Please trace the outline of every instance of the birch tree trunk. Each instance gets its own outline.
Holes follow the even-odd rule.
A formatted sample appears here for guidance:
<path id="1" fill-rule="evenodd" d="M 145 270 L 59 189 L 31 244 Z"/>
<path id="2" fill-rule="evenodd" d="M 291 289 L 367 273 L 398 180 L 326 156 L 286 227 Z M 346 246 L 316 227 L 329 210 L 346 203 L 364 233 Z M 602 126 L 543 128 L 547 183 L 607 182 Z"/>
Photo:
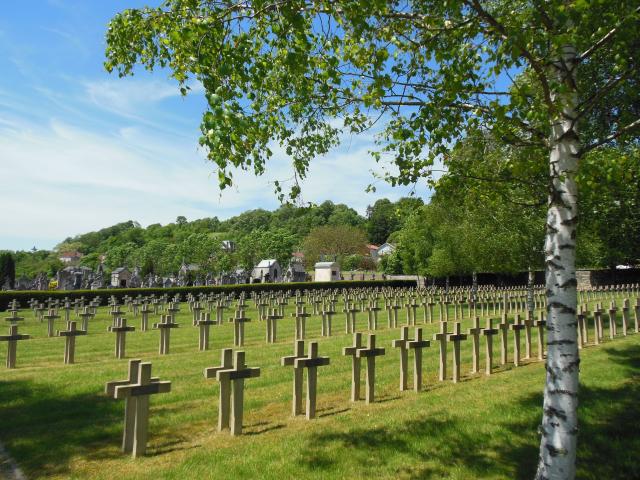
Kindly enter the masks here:
<path id="1" fill-rule="evenodd" d="M 575 273 L 575 255 L 577 212 L 577 187 L 574 179 L 578 164 L 579 141 L 575 124 L 577 99 L 575 82 L 576 50 L 572 45 L 566 45 L 561 48 L 560 58 L 552 65 L 555 86 L 552 100 L 559 110 L 551 130 L 550 171 L 550 186 L 546 230 L 545 249 L 547 309 L 547 356 L 542 423 L 540 427 L 541 438 L 539 462 L 536 479 L 573 479 L 575 475 L 575 463 L 578 426 L 577 422 L 579 357 L 577 345 L 577 326 L 576 319 L 577 297 L 577 285 Z"/>

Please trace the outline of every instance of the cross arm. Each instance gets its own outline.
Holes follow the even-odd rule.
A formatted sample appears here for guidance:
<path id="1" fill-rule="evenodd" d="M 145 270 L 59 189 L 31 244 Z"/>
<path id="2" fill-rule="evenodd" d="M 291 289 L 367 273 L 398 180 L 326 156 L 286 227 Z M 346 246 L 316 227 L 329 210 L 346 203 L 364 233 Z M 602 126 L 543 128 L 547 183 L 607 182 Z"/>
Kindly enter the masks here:
<path id="1" fill-rule="evenodd" d="M 408 341 L 407 344 L 408 348 L 413 349 L 430 347 L 430 341 L 428 340 L 422 340 L 420 341 L 418 340 Z"/>
<path id="2" fill-rule="evenodd" d="M 0 336 L 0 341 L 13 341 L 18 340 L 29 339 L 31 335 L 25 334 L 17 334 L 15 335 L 4 335 Z"/>
<path id="3" fill-rule="evenodd" d="M 114 396 L 116 387 L 121 386 L 132 385 L 129 380 L 119 380 L 115 381 L 110 381 L 105 384 L 105 394 L 109 396 Z M 159 381 L 159 377 L 152 377 L 150 380 L 151 384 Z"/>
<path id="4" fill-rule="evenodd" d="M 330 357 L 317 357 L 315 358 L 300 358 L 296 359 L 294 364 L 295 368 L 308 368 L 321 366 L 325 366 L 330 364 Z"/>
<path id="5" fill-rule="evenodd" d="M 171 381 L 157 381 L 146 385 L 134 384 L 121 385 L 115 387 L 114 398 L 117 399 L 121 399 L 134 396 L 141 396 L 162 393 L 166 393 L 171 391 Z"/>
<path id="6" fill-rule="evenodd" d="M 370 349 L 367 348 L 363 349 L 358 349 L 356 352 L 356 357 L 359 358 L 373 357 L 383 355 L 385 354 L 385 349 L 383 348 L 376 348 Z"/>
<path id="7" fill-rule="evenodd" d="M 231 369 L 225 370 L 221 370 L 216 373 L 216 377 L 218 381 L 225 379 L 233 380 L 240 379 L 252 378 L 256 378 L 260 376 L 260 368 L 244 368 L 246 369 L 238 370 Z"/>

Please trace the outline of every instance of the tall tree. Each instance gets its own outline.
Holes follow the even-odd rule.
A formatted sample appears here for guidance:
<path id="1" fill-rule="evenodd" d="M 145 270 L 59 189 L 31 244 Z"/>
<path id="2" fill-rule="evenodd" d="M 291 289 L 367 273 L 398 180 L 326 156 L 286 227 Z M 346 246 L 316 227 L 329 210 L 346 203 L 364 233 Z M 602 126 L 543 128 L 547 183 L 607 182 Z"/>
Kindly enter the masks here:
<path id="1" fill-rule="evenodd" d="M 544 150 L 548 159 L 548 202 L 545 245 L 549 335 L 538 478 L 571 478 L 575 477 L 579 360 L 576 342 L 576 311 L 577 297 L 575 273 L 577 209 L 576 173 L 583 154 L 606 143 L 636 140 L 640 125 L 637 69 L 640 55 L 637 32 L 640 8 L 635 0 L 620 0 L 615 2 L 496 0 L 487 3 L 480 0 L 260 0 L 248 1 L 198 0 L 167 0 L 159 7 L 123 11 L 111 21 L 107 35 L 107 69 L 130 75 L 138 62 L 150 69 L 169 66 L 183 93 L 188 93 L 190 77 L 196 77 L 204 86 L 208 107 L 202 118 L 202 144 L 217 167 L 221 187 L 232 184 L 232 167 L 253 168 L 257 175 L 264 172 L 275 141 L 291 156 L 296 179 L 305 177 L 311 159 L 326 152 L 341 139 L 334 119 L 342 116 L 345 128 L 360 133 L 381 118 L 386 123 L 379 160 L 384 152 L 394 154 L 395 172 L 385 176 L 394 184 L 410 184 L 430 174 L 434 161 L 469 130 L 480 127 L 511 144 Z M 295 181 L 289 195 L 298 196 L 301 187 Z M 578 125 L 584 125 L 584 137 L 578 136 Z"/>
<path id="2" fill-rule="evenodd" d="M 5 286 L 13 290 L 15 283 L 16 270 L 15 265 L 15 260 L 13 256 L 10 252 L 0 252 L 0 289 L 4 288 Z"/>
<path id="3" fill-rule="evenodd" d="M 303 241 L 302 248 L 305 255 L 305 263 L 309 269 L 324 256 L 329 257 L 334 257 L 341 263 L 344 258 L 349 255 L 363 255 L 367 253 L 366 244 L 367 238 L 363 230 L 355 227 L 347 226 L 333 226 L 327 225 L 313 229 Z"/>

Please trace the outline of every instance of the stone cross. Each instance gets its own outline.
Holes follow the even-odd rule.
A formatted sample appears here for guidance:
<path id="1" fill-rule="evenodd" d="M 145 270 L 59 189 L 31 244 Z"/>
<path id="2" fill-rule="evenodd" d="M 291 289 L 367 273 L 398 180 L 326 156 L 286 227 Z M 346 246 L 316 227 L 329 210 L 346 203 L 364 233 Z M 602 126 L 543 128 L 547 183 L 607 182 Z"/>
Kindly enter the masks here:
<path id="1" fill-rule="evenodd" d="M 402 307 L 395 301 L 390 301 L 386 306 L 388 318 L 388 328 L 397 328 L 398 318 L 398 310 Z"/>
<path id="2" fill-rule="evenodd" d="M 538 360 L 544 360 L 544 331 L 546 327 L 546 321 L 544 320 L 543 313 L 539 311 L 538 319 L 533 322 L 533 325 L 537 330 Z M 586 327 L 583 331 L 586 339 L 587 332 Z"/>
<path id="3" fill-rule="evenodd" d="M 237 309 L 233 317 L 229 319 L 229 322 L 232 322 L 234 326 L 234 346 L 244 346 L 244 332 L 245 328 L 244 325 L 246 322 L 250 322 L 250 319 L 244 316 L 244 310 L 240 309 Z"/>
<path id="4" fill-rule="evenodd" d="M 531 311 L 526 311 L 526 319 L 523 321 L 525 334 L 525 358 L 530 360 L 532 349 L 532 328 L 534 323 L 531 317 L 532 313 Z"/>
<path id="5" fill-rule="evenodd" d="M 82 321 L 82 327 L 81 329 L 88 332 L 88 328 L 89 320 L 93 318 L 94 318 L 94 314 L 89 307 L 83 307 L 83 312 L 78 314 Z"/>
<path id="6" fill-rule="evenodd" d="M 18 325 L 9 325 L 9 335 L 0 335 L 0 341 L 4 341 L 8 342 L 6 361 L 6 366 L 9 370 L 15 368 L 16 363 L 17 345 L 17 341 L 29 339 L 31 335 L 25 334 L 18 334 Z"/>
<path id="7" fill-rule="evenodd" d="M 479 338 L 483 331 L 479 324 L 479 317 L 474 317 L 473 323 L 473 327 L 468 330 L 467 334 L 471 337 L 472 341 L 472 373 L 478 373 L 479 371 L 480 354 L 479 351 L 480 348 L 479 343 Z"/>
<path id="8" fill-rule="evenodd" d="M 220 383 L 218 418 L 218 432 L 229 428 L 230 424 L 230 407 L 231 383 L 228 378 L 224 378 Z M 218 371 L 233 369 L 233 350 L 229 348 L 221 350 L 221 366 L 205 368 L 204 372 L 204 376 L 206 379 L 215 378 Z"/>
<path id="9" fill-rule="evenodd" d="M 349 305 L 345 307 L 346 320 L 345 327 L 345 331 L 347 334 L 356 332 L 356 314 L 361 311 L 354 305 Z"/>
<path id="10" fill-rule="evenodd" d="M 42 321 L 44 317 L 44 312 L 48 310 L 44 306 L 44 304 L 41 304 L 35 308 L 34 311 L 36 315 L 36 318 Z M 52 335 L 48 335 L 51 336 L 53 336 L 53 332 Z"/>
<path id="11" fill-rule="evenodd" d="M 292 413 L 294 417 L 302 413 L 302 399 L 303 377 L 303 367 L 295 367 L 295 361 L 301 358 L 305 358 L 304 351 L 304 340 L 296 340 L 294 343 L 294 354 L 290 356 L 281 357 L 281 366 L 294 366 L 293 391 L 293 398 Z"/>
<path id="12" fill-rule="evenodd" d="M 199 325 L 198 324 L 200 317 L 200 312 L 205 309 L 200 305 L 200 304 L 196 302 L 191 309 L 192 313 L 192 322 L 193 326 Z"/>
<path id="13" fill-rule="evenodd" d="M 125 397 L 125 414 L 122 445 L 122 451 L 125 453 L 132 453 L 133 449 L 135 427 L 136 411 L 136 401 L 137 397 L 133 396 Z M 139 366 L 142 360 L 138 359 L 130 359 L 128 369 L 128 379 L 122 380 L 107 382 L 105 386 L 105 393 L 111 397 L 115 397 L 115 390 L 116 386 L 135 385 L 138 379 Z M 160 379 L 156 377 L 152 377 L 149 383 L 156 383 Z"/>
<path id="14" fill-rule="evenodd" d="M 452 334 L 447 334 L 447 341 L 453 343 L 454 354 L 453 355 L 453 382 L 456 383 L 460 380 L 460 342 L 466 340 L 467 335 L 461 333 L 461 329 L 460 322 L 455 322 L 454 326 L 454 330 Z"/>
<path id="15" fill-rule="evenodd" d="M 514 364 L 516 367 L 520 365 L 521 354 L 520 349 L 520 331 L 526 327 L 522 324 L 520 320 L 520 315 L 516 314 L 514 323 L 508 327 L 513 331 L 514 335 Z"/>
<path id="16" fill-rule="evenodd" d="M 332 332 L 332 317 L 336 312 L 330 305 L 328 306 L 323 305 L 321 313 L 322 316 L 321 333 L 322 336 L 331 336 Z"/>
<path id="17" fill-rule="evenodd" d="M 121 311 L 119 306 L 115 305 L 110 310 L 110 314 L 112 317 L 112 325 L 115 326 L 117 325 L 117 319 L 121 317 L 122 316 L 124 312 Z"/>
<path id="18" fill-rule="evenodd" d="M 329 357 L 318 357 L 318 342 L 310 342 L 307 357 L 295 359 L 294 369 L 307 369 L 306 409 L 306 418 L 311 419 L 315 418 L 316 411 L 317 389 L 317 367 L 324 366 L 331 364 Z"/>
<path id="19" fill-rule="evenodd" d="M 362 347 L 362 334 L 358 332 L 359 333 L 354 333 L 354 340 L 352 346 L 343 348 L 343 356 L 352 356 L 352 378 L 351 401 L 354 402 L 360 399 L 360 382 L 361 360 L 356 354 L 357 350 Z"/>
<path id="20" fill-rule="evenodd" d="M 269 311 L 265 316 L 266 322 L 266 343 L 275 343 L 277 340 L 277 321 L 283 319 L 283 315 L 278 314 L 279 309 L 273 307 Z"/>
<path id="21" fill-rule="evenodd" d="M 372 300 L 366 308 L 365 306 L 365 311 L 367 311 L 368 317 L 368 330 L 377 330 L 378 311 L 382 309 L 375 304 L 377 303 Z"/>
<path id="22" fill-rule="evenodd" d="M 11 314 L 9 317 L 5 317 L 5 321 L 12 323 L 10 324 L 14 324 L 17 322 L 23 321 L 25 317 L 22 317 L 18 316 L 18 310 L 13 309 L 12 311 L 11 309 Z"/>
<path id="23" fill-rule="evenodd" d="M 408 382 L 407 380 L 408 374 L 408 352 L 409 332 L 409 328 L 405 326 L 401 328 L 401 338 L 392 341 L 392 346 L 395 348 L 399 348 L 400 354 L 400 391 L 406 391 Z"/>
<path id="24" fill-rule="evenodd" d="M 440 332 L 433 335 L 433 340 L 439 342 L 439 381 L 443 381 L 446 379 L 447 359 L 447 337 L 449 334 L 447 331 L 447 321 L 440 321 Z"/>
<path id="25" fill-rule="evenodd" d="M 500 337 L 501 357 L 500 361 L 501 365 L 506 365 L 508 358 L 508 339 L 509 323 L 507 322 L 506 313 L 502 313 L 501 322 L 497 326 L 499 333 Z"/>
<path id="26" fill-rule="evenodd" d="M 587 329 L 586 316 L 584 311 L 578 313 L 576 317 L 577 319 L 577 327 L 578 333 L 577 337 L 578 343 L 578 348 L 581 349 L 588 343 L 585 340 Z M 540 314 L 543 312 L 539 312 Z"/>
<path id="27" fill-rule="evenodd" d="M 216 321 L 218 325 L 222 325 L 223 323 L 224 311 L 226 307 L 225 303 L 223 300 L 219 300 L 216 304 Z"/>
<path id="28" fill-rule="evenodd" d="M 364 347 L 357 349 L 355 354 L 357 358 L 366 358 L 367 362 L 366 388 L 365 397 L 365 402 L 368 404 L 374 402 L 375 386 L 375 357 L 385 355 L 385 348 L 376 348 L 375 344 L 376 336 L 375 334 L 369 334 L 368 337 L 367 347 Z M 360 379 L 358 376 L 358 383 Z"/>
<path id="29" fill-rule="evenodd" d="M 416 312 L 418 305 L 416 302 L 415 298 L 412 297 L 410 301 L 405 304 L 407 317 L 406 320 L 406 324 L 411 326 L 415 326 L 416 322 Z"/>
<path id="30" fill-rule="evenodd" d="M 230 368 L 226 368 L 226 355 L 231 355 L 224 352 L 231 351 L 230 349 L 225 349 L 222 354 L 223 356 L 223 366 L 210 368 L 205 370 L 205 377 L 210 378 L 214 375 L 221 384 L 220 391 L 219 430 L 226 428 L 225 424 L 230 426 L 230 431 L 231 435 L 239 435 L 242 433 L 243 419 L 243 407 L 244 379 L 251 378 L 255 378 L 260 376 L 260 368 L 248 368 L 245 363 L 245 351 L 235 351 L 234 367 Z M 223 393 L 228 398 L 223 399 Z"/>
<path id="31" fill-rule="evenodd" d="M 200 312 L 200 318 L 197 323 L 199 330 L 199 350 L 202 351 L 208 350 L 209 348 L 210 326 L 217 322 L 210 320 L 210 313 L 206 312 Z"/>
<path id="32" fill-rule="evenodd" d="M 146 302 L 142 307 L 140 311 L 141 315 L 141 322 L 140 329 L 143 333 L 144 332 L 148 330 L 148 319 L 153 310 L 149 308 L 149 306 Z M 155 307 L 157 307 L 157 303 L 156 302 Z"/>
<path id="33" fill-rule="evenodd" d="M 46 314 L 41 317 L 47 320 L 47 327 L 48 337 L 53 337 L 55 334 L 55 328 L 54 323 L 56 318 L 57 319 L 61 317 L 55 313 L 55 310 L 49 308 L 47 316 Z"/>
<path id="34" fill-rule="evenodd" d="M 609 314 L 609 329 L 610 339 L 614 339 L 617 333 L 616 316 L 617 318 L 617 309 L 615 305 L 615 302 L 611 302 L 611 306 L 608 312 Z"/>
<path id="35" fill-rule="evenodd" d="M 296 306 L 296 312 L 290 315 L 295 318 L 295 340 L 304 340 L 306 331 L 306 319 L 312 315 L 306 312 L 306 307 L 302 306 Z"/>
<path id="36" fill-rule="evenodd" d="M 170 333 L 172 328 L 178 328 L 179 324 L 173 322 L 173 318 L 171 314 L 167 314 L 165 315 L 161 315 L 161 322 L 156 323 L 152 324 L 154 329 L 159 329 L 160 333 L 159 354 L 162 355 L 169 354 L 170 342 Z"/>
<path id="37" fill-rule="evenodd" d="M 498 329 L 493 328 L 493 320 L 489 317 L 486 322 L 486 328 L 482 329 L 482 333 L 485 337 L 486 343 L 486 348 L 485 359 L 486 357 L 485 374 L 488 375 L 492 375 L 493 355 L 493 336 L 498 334 Z"/>
<path id="38" fill-rule="evenodd" d="M 69 321 L 67 324 L 67 331 L 58 331 L 58 336 L 65 337 L 64 364 L 73 364 L 75 360 L 75 344 L 76 336 L 86 335 L 88 333 L 83 330 L 77 330 L 77 322 L 73 321 Z"/>
<path id="39" fill-rule="evenodd" d="M 602 315 L 599 305 L 597 305 L 593 313 L 594 315 L 594 341 L 595 345 L 599 345 L 601 341 L 603 336 Z"/>
<path id="40" fill-rule="evenodd" d="M 112 382 L 107 383 L 106 388 L 107 393 L 113 392 L 114 399 L 127 399 L 125 410 L 125 432 L 123 438 L 123 450 L 127 453 L 131 449 L 132 457 L 136 458 L 145 454 L 148 434 L 149 412 L 149 396 L 154 394 L 171 392 L 171 381 L 160 381 L 151 377 L 151 363 L 141 363 L 137 360 L 137 383 L 129 383 L 129 380 Z M 136 369 L 130 362 L 129 371 L 130 378 Z M 129 401 L 133 396 L 133 401 Z M 129 413 L 133 410 L 134 414 Z"/>
<path id="41" fill-rule="evenodd" d="M 169 307 L 165 310 L 167 313 L 171 318 L 171 322 L 172 324 L 175 320 L 176 315 L 180 312 L 180 309 L 178 304 L 174 302 L 169 304 Z"/>
<path id="42" fill-rule="evenodd" d="M 622 327 L 623 331 L 622 332 L 623 336 L 627 336 L 628 331 L 629 317 L 629 300 L 625 299 L 623 304 L 622 311 Z"/>
<path id="43" fill-rule="evenodd" d="M 401 331 L 401 338 L 392 341 L 393 347 L 400 349 L 400 391 L 407 390 L 408 366 L 408 354 L 409 350 L 414 350 L 414 389 L 416 392 L 421 390 L 422 386 L 422 349 L 430 346 L 430 341 L 423 340 L 422 333 L 422 328 L 415 328 L 415 340 L 409 340 L 408 327 L 404 326 Z"/>
<path id="44" fill-rule="evenodd" d="M 109 332 L 116 333 L 115 348 L 115 358 L 120 359 L 125 358 L 126 336 L 127 332 L 134 331 L 135 327 L 131 326 L 127 326 L 127 322 L 125 318 L 120 317 L 115 320 L 117 325 L 107 327 Z"/>

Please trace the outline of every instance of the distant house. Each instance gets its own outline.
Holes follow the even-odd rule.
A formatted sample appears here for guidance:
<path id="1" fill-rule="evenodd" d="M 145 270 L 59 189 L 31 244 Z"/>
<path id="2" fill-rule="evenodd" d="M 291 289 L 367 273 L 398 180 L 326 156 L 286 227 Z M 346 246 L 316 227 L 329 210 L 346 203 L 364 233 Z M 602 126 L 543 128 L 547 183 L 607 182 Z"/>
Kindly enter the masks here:
<path id="1" fill-rule="evenodd" d="M 396 246 L 392 244 L 388 243 L 385 243 L 379 247 L 377 253 L 378 256 L 382 256 L 387 255 L 392 253 L 396 250 Z"/>
<path id="2" fill-rule="evenodd" d="M 222 250 L 227 253 L 231 253 L 235 252 L 236 248 L 236 244 L 234 241 L 230 240 L 224 240 L 221 242 Z"/>
<path id="3" fill-rule="evenodd" d="M 283 277 L 283 271 L 276 259 L 265 259 L 255 266 L 251 273 L 251 283 L 268 283 L 281 282 Z"/>
<path id="4" fill-rule="evenodd" d="M 326 282 L 337 281 L 341 280 L 340 265 L 336 262 L 317 262 L 314 267 L 315 269 L 315 275 L 314 280 L 317 282 Z"/>
<path id="5" fill-rule="evenodd" d="M 303 262 L 305 257 L 304 252 L 300 251 L 296 251 L 292 253 L 292 259 L 296 261 Z"/>
<path id="6" fill-rule="evenodd" d="M 58 257 L 60 261 L 66 264 L 69 264 L 78 260 L 83 257 L 83 254 L 77 251 L 68 251 L 70 252 L 65 252 L 61 253 L 59 257 Z"/>
<path id="7" fill-rule="evenodd" d="M 124 288 L 128 287 L 131 279 L 132 274 L 127 267 L 120 267 L 113 270 L 111 274 L 111 286 L 118 288 Z"/>
<path id="8" fill-rule="evenodd" d="M 369 256 L 375 260 L 377 260 L 379 253 L 379 246 L 372 244 L 371 244 L 366 245 L 366 246 Z"/>

